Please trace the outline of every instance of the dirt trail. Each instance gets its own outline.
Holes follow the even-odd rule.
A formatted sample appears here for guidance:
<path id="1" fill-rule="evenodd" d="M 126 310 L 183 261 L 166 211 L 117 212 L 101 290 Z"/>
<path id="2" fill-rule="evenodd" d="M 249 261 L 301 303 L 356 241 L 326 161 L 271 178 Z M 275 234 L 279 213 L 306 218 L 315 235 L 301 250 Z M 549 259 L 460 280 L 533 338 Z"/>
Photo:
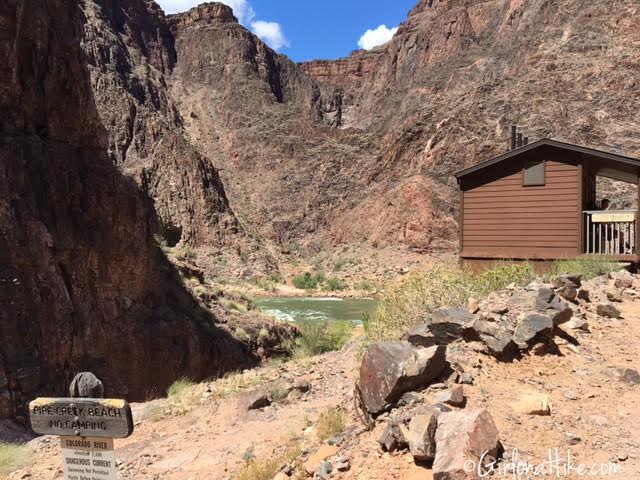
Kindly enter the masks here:
<path id="1" fill-rule="evenodd" d="M 411 455 L 382 453 L 376 441 L 384 424 L 380 421 L 372 432 L 365 432 L 354 416 L 352 390 L 356 368 L 354 344 L 345 350 L 302 361 L 252 371 L 230 380 L 211 383 L 208 394 L 205 385 L 199 387 L 198 406 L 188 413 L 155 421 L 142 415 L 153 409 L 153 404 L 134 405 L 138 424 L 130 439 L 115 441 L 121 479 L 227 479 L 232 477 L 249 453 L 258 458 L 274 458 L 293 443 L 300 445 L 304 455 L 313 453 L 320 445 L 309 428 L 326 407 L 343 406 L 349 413 L 349 428 L 338 450 L 350 459 L 350 470 L 333 474 L 332 478 L 357 479 L 431 479 L 430 470 L 414 465 Z M 515 448 L 519 459 L 535 464 L 547 461 L 549 449 L 564 462 L 571 451 L 573 465 L 612 464 L 616 473 L 579 476 L 576 472 L 554 474 L 547 478 L 605 478 L 640 479 L 640 388 L 615 378 L 610 369 L 618 367 L 640 369 L 636 348 L 640 343 L 640 302 L 625 300 L 621 305 L 623 320 L 592 319 L 589 324 L 591 333 L 578 334 L 579 346 L 559 341 L 561 355 L 529 356 L 513 363 L 498 363 L 493 358 L 479 354 L 471 361 L 483 367 L 474 370 L 475 385 L 465 386 L 469 406 L 488 407 L 496 422 L 507 453 L 506 465 Z M 292 383 L 297 380 L 309 380 L 311 390 L 265 409 L 244 412 L 237 407 L 237 394 L 219 398 L 222 392 L 234 385 L 275 381 Z M 46 480 L 63 479 L 57 438 L 44 437 L 34 442 L 36 460 L 34 466 L 9 475 L 10 480 L 30 478 Z M 547 394 L 552 400 L 551 416 L 518 415 L 510 406 L 518 394 L 529 391 Z M 515 478 L 510 474 L 492 478 Z"/>

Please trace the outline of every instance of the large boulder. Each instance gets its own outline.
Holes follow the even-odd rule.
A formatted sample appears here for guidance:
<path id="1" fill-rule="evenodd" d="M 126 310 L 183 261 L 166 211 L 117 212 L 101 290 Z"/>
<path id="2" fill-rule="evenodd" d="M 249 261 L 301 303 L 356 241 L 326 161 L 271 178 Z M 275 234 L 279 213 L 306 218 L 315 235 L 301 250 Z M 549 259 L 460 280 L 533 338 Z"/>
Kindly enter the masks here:
<path id="1" fill-rule="evenodd" d="M 482 317 L 473 322 L 473 330 L 477 338 L 482 341 L 495 356 L 500 357 L 515 350 L 515 345 L 512 338 L 514 333 L 509 322 L 504 320 Z"/>
<path id="2" fill-rule="evenodd" d="M 509 300 L 510 305 L 515 306 L 524 311 L 536 311 L 548 315 L 552 318 L 554 325 L 559 325 L 565 323 L 571 319 L 573 312 L 570 306 L 564 301 L 549 287 L 542 286 L 532 290 L 522 290 L 515 293 Z"/>
<path id="3" fill-rule="evenodd" d="M 427 386 L 433 380 L 441 374 L 446 365 L 446 347 L 438 345 L 426 348 L 420 347 L 415 347 L 407 341 L 391 341 L 373 344 L 367 349 L 360 368 L 359 385 L 364 406 L 373 416 L 386 410 L 401 397 L 403 393 Z"/>
<path id="4" fill-rule="evenodd" d="M 474 317 L 466 309 L 450 307 L 445 307 L 432 312 L 428 321 L 429 328 L 435 337 L 438 344 L 445 345 L 460 338 L 466 339 L 470 338 Z"/>
<path id="5" fill-rule="evenodd" d="M 525 349 L 539 342 L 547 342 L 553 337 L 554 331 L 554 323 L 551 317 L 537 313 L 530 313 L 520 320 L 515 330 L 513 339 L 520 349 Z"/>
<path id="6" fill-rule="evenodd" d="M 501 453 L 502 449 L 497 428 L 489 412 L 484 409 L 475 409 L 448 412 L 439 414 L 435 436 L 436 452 L 433 464 L 433 480 L 452 480 L 475 479 L 479 478 L 482 467 L 481 463 L 497 459 Z"/>

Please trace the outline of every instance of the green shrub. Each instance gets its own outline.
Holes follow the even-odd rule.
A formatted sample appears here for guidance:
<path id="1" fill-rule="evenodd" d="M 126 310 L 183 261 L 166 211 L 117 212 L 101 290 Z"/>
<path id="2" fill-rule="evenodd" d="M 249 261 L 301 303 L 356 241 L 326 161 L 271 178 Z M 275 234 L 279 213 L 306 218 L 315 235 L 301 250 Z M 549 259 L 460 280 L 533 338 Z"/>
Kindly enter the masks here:
<path id="1" fill-rule="evenodd" d="M 331 292 L 335 291 L 339 291 L 343 290 L 347 288 L 347 284 L 343 281 L 335 277 L 330 277 L 325 280 L 323 287 L 323 290 Z"/>
<path id="2" fill-rule="evenodd" d="M 295 287 L 300 289 L 309 290 L 316 289 L 318 285 L 318 281 L 316 277 L 314 277 L 310 272 L 306 272 L 293 278 L 293 283 Z"/>
<path id="3" fill-rule="evenodd" d="M 307 357 L 342 349 L 352 334 L 353 326 L 350 322 L 344 321 L 325 322 L 309 320 L 306 320 L 299 323 L 301 334 L 293 343 L 290 348 L 294 357 L 299 358 Z"/>
<path id="4" fill-rule="evenodd" d="M 182 378 L 177 380 L 171 385 L 167 391 L 169 405 L 171 412 L 178 415 L 182 415 L 188 412 L 193 408 L 198 405 L 200 398 L 200 394 L 196 384 L 191 380 L 187 378 Z"/>
<path id="5" fill-rule="evenodd" d="M 32 452 L 29 447 L 23 445 L 0 442 L 0 475 L 5 475 L 16 470 L 27 467 L 32 461 Z"/>
<path id="6" fill-rule="evenodd" d="M 470 296 L 478 297 L 497 289 L 503 288 L 511 284 L 523 285 L 536 278 L 530 263 L 523 262 L 519 263 L 500 263 L 493 269 L 478 274 L 452 265 L 438 265 L 426 272 L 411 274 L 400 283 L 391 286 L 384 291 L 375 312 L 364 320 L 367 343 L 398 338 L 407 329 L 421 322 L 426 314 L 444 306 L 459 306 L 464 304 Z"/>
<path id="7" fill-rule="evenodd" d="M 299 446 L 290 446 L 288 450 L 281 455 L 277 456 L 271 456 L 268 458 L 256 458 L 252 455 L 245 457 L 245 463 L 235 475 L 233 480 L 272 480 L 274 476 L 278 473 L 283 465 L 290 464 L 300 456 L 301 452 Z"/>
<path id="8" fill-rule="evenodd" d="M 622 266 L 620 262 L 617 262 L 605 256 L 595 255 L 591 256 L 587 256 L 576 259 L 558 260 L 553 263 L 551 268 L 543 277 L 548 280 L 560 274 L 581 274 L 584 280 L 588 280 L 598 276 L 619 270 Z"/>
<path id="9" fill-rule="evenodd" d="M 316 435 L 319 441 L 323 442 L 339 435 L 345 430 L 345 413 L 338 408 L 332 407 L 321 412 L 315 428 Z"/>
<path id="10" fill-rule="evenodd" d="M 359 282 L 358 283 L 356 287 L 359 291 L 360 290 L 368 292 L 374 290 L 376 288 L 374 284 L 370 280 L 364 279 Z"/>
<path id="11" fill-rule="evenodd" d="M 176 253 L 176 257 L 180 260 L 194 260 L 198 257 L 195 251 L 191 246 L 187 245 L 185 245 Z"/>
<path id="12" fill-rule="evenodd" d="M 242 342 L 247 342 L 251 339 L 250 338 L 249 334 L 242 328 L 241 327 L 237 327 L 234 334 L 235 338 Z"/>
<path id="13" fill-rule="evenodd" d="M 340 259 L 336 261 L 333 266 L 333 270 L 334 272 L 338 272 L 342 270 L 349 262 L 347 260 L 343 259 Z"/>
<path id="14" fill-rule="evenodd" d="M 288 396 L 290 392 L 289 388 L 284 384 L 280 382 L 274 382 L 267 387 L 267 395 L 270 401 L 276 403 L 284 401 Z"/>

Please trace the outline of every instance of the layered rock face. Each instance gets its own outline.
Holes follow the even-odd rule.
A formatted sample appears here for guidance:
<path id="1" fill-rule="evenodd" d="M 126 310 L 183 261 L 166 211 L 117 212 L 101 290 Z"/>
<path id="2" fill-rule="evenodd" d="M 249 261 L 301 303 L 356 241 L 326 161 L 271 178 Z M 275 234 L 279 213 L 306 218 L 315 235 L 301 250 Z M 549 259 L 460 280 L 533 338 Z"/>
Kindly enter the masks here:
<path id="1" fill-rule="evenodd" d="M 216 325 L 216 320 L 187 294 L 173 269 L 151 238 L 159 223 L 154 207 L 138 184 L 122 174 L 114 162 L 127 158 L 118 154 L 114 126 L 105 115 L 107 99 L 95 94 L 95 90 L 115 88 L 106 76 L 97 82 L 83 56 L 83 41 L 94 2 L 84 2 L 85 12 L 63 0 L 27 0 L 20 2 L 4 2 L 0 7 L 0 128 L 1 134 L 0 168 L 0 417 L 22 417 L 26 403 L 39 394 L 64 395 L 75 372 L 93 370 L 105 383 L 105 393 L 140 401 L 152 393 L 162 393 L 171 381 L 180 376 L 205 377 L 257 361 L 242 345 Z M 147 135 L 160 134 L 165 127 L 141 116 L 129 117 L 142 104 L 131 101 L 121 113 L 130 122 L 133 132 L 148 128 L 145 134 L 132 135 L 133 144 Z M 172 56 L 156 48 L 155 41 L 164 38 L 161 29 L 143 42 L 156 68 L 165 68 Z M 118 59 L 116 38 L 95 51 L 96 58 Z M 204 163 L 200 171 L 189 173 L 200 181 L 209 175 L 208 192 L 217 181 Z M 162 105 L 148 85 L 137 90 L 141 98 Z M 168 136 L 164 143 L 179 145 L 182 139 Z M 124 28 L 118 12 L 109 21 Z M 153 155 L 159 163 L 178 160 L 168 157 Z M 198 166 L 200 159 L 192 150 L 188 159 Z M 129 151 L 145 151 L 141 142 Z M 138 8 L 150 4 L 135 1 Z M 105 28 L 103 38 L 111 33 Z"/>
<path id="2" fill-rule="evenodd" d="M 340 87 L 344 101 L 342 109 L 343 127 L 358 129 L 374 135 L 378 153 L 370 168 L 372 177 L 380 182 L 379 192 L 366 199 L 367 204 L 377 204 L 377 217 L 388 211 L 380 195 L 404 191 L 403 185 L 415 182 L 416 175 L 423 178 L 435 197 L 417 218 L 429 218 L 429 212 L 440 221 L 421 226 L 422 230 L 434 229 L 445 238 L 451 231 L 449 222 L 457 207 L 455 182 L 451 174 L 460 168 L 504 152 L 508 143 L 508 128 L 511 123 L 520 124 L 532 140 L 551 137 L 635 156 L 640 155 L 640 143 L 633 133 L 640 125 L 636 112 L 640 102 L 640 72 L 637 61 L 640 15 L 637 1 L 621 0 L 606 4 L 574 0 L 563 2 L 500 0 L 469 1 L 451 0 L 421 0 L 389 43 L 371 52 L 357 52 L 344 60 L 303 63 L 300 67 L 321 83 Z M 350 234 L 351 213 L 347 220 L 333 225 L 344 239 Z M 370 227 L 364 229 L 375 236 L 377 232 Z M 398 225 L 411 223 L 402 218 Z M 356 224 L 362 232 L 362 222 Z"/>

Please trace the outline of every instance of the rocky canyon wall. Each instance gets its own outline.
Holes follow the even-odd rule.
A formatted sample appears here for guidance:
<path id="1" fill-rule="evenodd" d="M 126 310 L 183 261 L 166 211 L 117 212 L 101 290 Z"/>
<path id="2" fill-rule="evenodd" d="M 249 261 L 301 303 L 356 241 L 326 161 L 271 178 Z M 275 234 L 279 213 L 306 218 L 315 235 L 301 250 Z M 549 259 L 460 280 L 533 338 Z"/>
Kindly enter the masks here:
<path id="1" fill-rule="evenodd" d="M 197 304 L 183 288 L 177 274 L 151 238 L 159 223 L 153 203 L 142 186 L 118 169 L 113 131 L 104 114 L 108 99 L 94 94 L 96 80 L 84 55 L 88 15 L 76 3 L 59 0 L 26 0 L 0 3 L 0 127 L 1 135 L 0 163 L 0 417 L 23 418 L 26 403 L 38 395 L 64 395 L 71 377 L 80 370 L 92 370 L 105 382 L 106 394 L 141 400 L 151 394 L 163 393 L 169 383 L 181 376 L 204 377 L 257 362 L 242 344 L 216 325 L 216 319 Z M 158 53 L 151 56 L 159 67 L 172 56 Z M 107 57 L 119 51 L 107 45 L 95 53 Z M 204 165 L 201 171 L 191 173 L 200 181 L 209 167 Z M 152 95 L 152 89 L 141 89 L 140 96 Z M 147 121 L 148 134 L 159 129 Z M 110 88 L 105 78 L 96 88 Z M 127 119 L 131 104 L 120 113 Z M 199 160 L 196 154 L 190 154 L 195 165 Z M 183 141 L 168 137 L 167 143 Z"/>

